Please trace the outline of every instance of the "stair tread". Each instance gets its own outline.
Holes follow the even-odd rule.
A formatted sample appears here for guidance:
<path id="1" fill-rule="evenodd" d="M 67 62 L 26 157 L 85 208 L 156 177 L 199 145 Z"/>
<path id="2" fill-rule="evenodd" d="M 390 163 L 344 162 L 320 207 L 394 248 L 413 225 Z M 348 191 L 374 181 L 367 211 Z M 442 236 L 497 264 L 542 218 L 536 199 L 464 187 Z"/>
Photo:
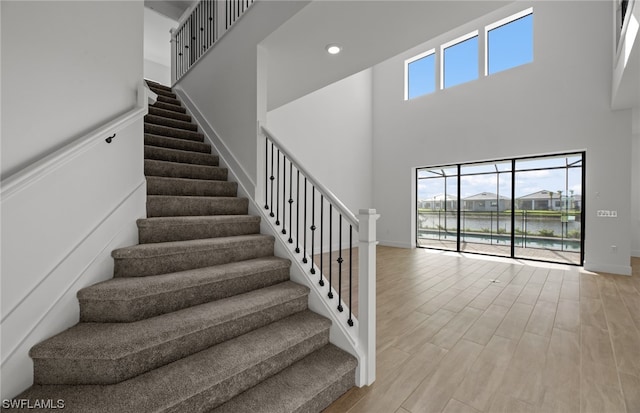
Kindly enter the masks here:
<path id="1" fill-rule="evenodd" d="M 206 156 L 214 158 L 218 158 L 218 155 L 217 155 L 210 153 L 203 153 L 185 150 L 181 149 L 171 148 L 159 147 L 151 145 L 146 145 L 145 143 L 144 147 L 147 148 L 153 148 L 154 150 L 158 150 L 169 153 L 176 153 L 192 155 L 199 155 Z"/>
<path id="2" fill-rule="evenodd" d="M 196 165 L 214 166 L 218 166 L 219 162 L 219 157 L 213 154 L 182 150 L 181 149 L 165 148 L 148 145 L 144 145 L 144 158 L 151 160 L 158 160 L 179 163 L 184 163 Z"/>
<path id="3" fill-rule="evenodd" d="M 237 215 L 217 215 L 201 216 L 197 215 L 187 216 L 165 216 L 151 217 L 137 221 L 140 244 L 176 241 L 184 240 L 225 237 L 260 233 L 260 217 L 248 215 Z"/>
<path id="4" fill-rule="evenodd" d="M 149 85 L 149 87 L 152 91 L 158 95 L 166 96 L 175 99 L 177 98 L 177 96 L 174 92 L 170 91 L 165 90 L 167 89 L 160 88 L 154 85 Z"/>
<path id="5" fill-rule="evenodd" d="M 180 120 L 187 122 L 191 122 L 192 118 L 190 115 L 179 112 L 168 110 L 153 106 L 149 106 L 149 114 L 159 116 L 166 118 L 170 118 Z"/>
<path id="6" fill-rule="evenodd" d="M 180 402 L 186 403 L 222 385 L 229 396 L 212 395 L 205 399 L 211 408 L 220 404 L 249 387 L 252 382 L 260 381 L 260 377 L 246 377 L 265 375 L 265 362 L 268 370 L 268 361 L 285 356 L 295 348 L 323 333 L 328 334 L 330 321 L 307 310 L 278 321 L 169 364 L 123 382 L 112 385 L 80 385 L 76 386 L 44 385 L 34 385 L 17 397 L 21 398 L 65 400 L 65 411 L 87 413 L 94 412 L 107 413 L 128 411 L 141 413 L 167 410 L 180 411 L 176 404 Z M 183 411 L 206 411 L 208 406 L 194 406 Z M 234 377 L 249 382 L 240 384 Z"/>
<path id="7" fill-rule="evenodd" d="M 197 124 L 181 120 L 176 119 L 169 117 L 148 114 L 143 117 L 145 122 L 162 126 L 166 126 L 184 130 L 193 131 L 199 130 Z"/>
<path id="8" fill-rule="evenodd" d="M 144 159 L 144 170 L 145 176 L 152 176 L 165 177 L 193 179 L 212 180 L 226 181 L 229 171 L 225 168 L 217 166 L 192 164 L 160 160 Z"/>
<path id="9" fill-rule="evenodd" d="M 252 312 L 263 311 L 266 307 L 289 300 L 293 296 L 308 295 L 308 288 L 290 281 L 239 295 L 207 303 L 151 318 L 130 323 L 80 323 L 49 339 L 33 347 L 29 355 L 34 358 L 79 359 L 98 359 L 115 360 L 181 337 L 224 323 Z"/>
<path id="10" fill-rule="evenodd" d="M 181 103 L 179 99 L 173 98 L 159 94 L 157 97 L 157 101 L 160 102 L 168 103 L 177 106 L 181 106 Z"/>
<path id="11" fill-rule="evenodd" d="M 260 234 L 252 234 L 250 235 L 239 235 L 224 237 L 151 243 L 122 248 L 112 251 L 114 262 L 113 274 L 115 278 L 124 277 L 143 277 L 212 266 L 274 255 L 274 237 Z"/>
<path id="12" fill-rule="evenodd" d="M 355 381 L 355 369 L 358 361 L 351 355 L 332 344 L 329 344 L 312 353 L 278 373 L 213 410 L 209 413 L 234 413 L 238 412 L 269 413 L 277 412 L 282 413 L 297 412 L 308 403 L 328 389 L 346 375 L 352 376 L 351 381 Z M 340 395 L 350 387 L 338 390 Z M 318 408 L 327 407 L 325 403 Z"/>
<path id="13" fill-rule="evenodd" d="M 160 160 L 148 159 L 144 161 L 146 161 L 154 163 L 160 163 L 164 165 L 171 166 L 185 166 L 197 168 L 202 168 L 223 169 L 227 169 L 218 166 L 206 165 L 187 164 L 180 162 L 176 162 Z"/>
<path id="14" fill-rule="evenodd" d="M 169 110 L 180 113 L 186 113 L 186 108 L 183 107 L 179 105 L 176 105 L 169 103 L 158 101 L 151 106 L 164 109 Z"/>
<path id="15" fill-rule="evenodd" d="M 177 196 L 209 196 L 213 197 L 222 196 L 237 196 L 238 183 L 226 181 L 217 180 L 182 178 L 177 178 L 146 175 L 147 187 L 147 195 L 154 195 Z"/>
<path id="16" fill-rule="evenodd" d="M 207 143 L 165 136 L 148 133 L 144 133 L 144 144 L 147 145 L 162 148 L 167 148 L 178 149 L 191 152 L 206 153 L 211 153 L 211 145 Z"/>
<path id="17" fill-rule="evenodd" d="M 248 242 L 262 242 L 266 241 L 273 242 L 274 236 L 260 234 L 204 239 L 182 241 L 142 244 L 116 249 L 112 251 L 112 258 L 118 259 L 150 258 L 169 255 L 180 254 L 184 252 L 194 252 L 200 250 L 204 251 L 216 248 L 230 248 Z"/>
<path id="18" fill-rule="evenodd" d="M 166 90 L 167 91 L 172 92 L 172 88 L 171 87 L 149 79 L 145 79 L 145 81 L 150 88 L 154 87 L 160 89 Z"/>
<path id="19" fill-rule="evenodd" d="M 129 278 L 115 278 L 81 289 L 78 293 L 79 300 L 93 300 L 104 301 L 116 299 L 121 300 L 127 300 L 154 295 L 171 291 L 176 291 L 203 285 L 245 276 L 256 272 L 282 268 L 289 268 L 290 264 L 289 260 L 273 256 L 226 264 L 141 278 L 137 277 Z"/>
<path id="20" fill-rule="evenodd" d="M 256 222 L 260 222 L 260 217 L 252 215 L 226 215 L 222 216 L 189 216 L 167 217 L 154 217 L 136 220 L 138 227 L 151 227 L 155 225 L 188 226 L 195 225 L 210 225 L 222 223 Z"/>
<path id="21" fill-rule="evenodd" d="M 182 129 L 168 126 L 144 122 L 144 132 L 161 136 L 165 136 L 172 137 L 178 139 L 183 139 L 200 142 L 204 142 L 204 134 L 199 132 Z"/>
<path id="22" fill-rule="evenodd" d="M 160 182 L 170 182 L 178 184 L 182 184 L 195 183 L 205 185 L 209 184 L 214 185 L 222 185 L 237 186 L 236 182 L 216 180 L 199 179 L 187 178 L 181 178 L 161 176 L 156 176 L 150 175 L 146 177 L 147 181 L 154 180 Z M 163 195 L 161 194 L 150 194 L 153 195 Z"/>

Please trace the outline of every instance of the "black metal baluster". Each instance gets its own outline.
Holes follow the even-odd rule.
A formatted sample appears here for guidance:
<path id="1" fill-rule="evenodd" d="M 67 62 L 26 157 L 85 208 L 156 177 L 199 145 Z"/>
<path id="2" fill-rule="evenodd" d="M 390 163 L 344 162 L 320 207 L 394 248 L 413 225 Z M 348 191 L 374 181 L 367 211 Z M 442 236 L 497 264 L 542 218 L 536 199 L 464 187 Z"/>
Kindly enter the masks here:
<path id="1" fill-rule="evenodd" d="M 297 177 L 296 184 L 297 188 L 296 193 L 296 243 L 295 253 L 300 253 L 299 242 L 299 206 L 300 208 L 299 197 L 300 192 L 299 189 L 300 176 L 300 172 L 301 171 L 297 170 Z"/>
<path id="2" fill-rule="evenodd" d="M 283 192 L 282 196 L 283 206 L 283 210 L 282 223 L 283 227 L 281 232 L 283 235 L 287 233 L 286 228 L 286 164 L 287 162 L 286 157 L 283 152 Z"/>
<path id="3" fill-rule="evenodd" d="M 290 160 L 289 166 L 290 164 L 289 173 L 290 171 L 289 178 L 289 183 L 290 181 L 289 188 L 289 201 L 288 199 L 289 205 L 289 206 L 290 228 L 288 241 L 291 245 L 293 242 L 292 235 L 293 231 L 292 222 L 293 224 L 292 216 L 293 218 L 292 211 L 293 200 L 292 197 L 292 182 L 293 184 L 292 173 L 293 164 Z"/>
<path id="4" fill-rule="evenodd" d="M 320 277 L 319 284 L 320 286 L 324 286 L 323 273 L 323 219 L 324 211 L 323 213 L 324 208 L 323 204 L 324 202 L 324 198 L 322 194 L 321 193 L 320 212 Z"/>
<path id="5" fill-rule="evenodd" d="M 341 301 L 342 291 L 342 265 L 343 261 L 342 254 L 342 214 L 340 214 L 339 223 L 339 257 L 337 261 L 339 265 L 338 272 L 339 272 L 338 293 L 338 306 L 337 308 L 339 312 L 343 312 L 342 299 Z"/>
<path id="6" fill-rule="evenodd" d="M 354 324 L 352 317 L 352 288 L 353 290 L 352 281 L 353 259 L 352 255 L 353 245 L 352 247 L 353 235 L 353 228 L 351 224 L 349 227 L 349 267 L 349 317 L 347 322 L 349 326 L 353 326 Z"/>
<path id="7" fill-rule="evenodd" d="M 269 179 L 268 166 L 268 146 L 269 142 L 268 138 L 265 138 L 265 187 L 264 192 L 265 204 L 264 206 L 265 210 L 269 210 L 268 197 L 268 183 Z"/>
<path id="8" fill-rule="evenodd" d="M 304 223 L 303 228 L 304 232 L 303 237 L 303 258 L 302 262 L 307 263 L 308 261 L 306 255 L 307 232 L 306 230 L 307 226 L 307 179 L 305 176 L 304 187 L 304 200 L 303 219 Z"/>
<path id="9" fill-rule="evenodd" d="M 269 206 L 270 212 L 269 216 L 271 217 L 275 216 L 273 212 L 273 193 L 274 195 L 273 187 L 275 178 L 274 175 L 274 145 L 272 141 L 271 146 L 271 171 L 270 178 L 269 178 L 271 182 L 270 202 Z"/>
<path id="10" fill-rule="evenodd" d="M 332 285 L 332 269 L 333 265 L 332 260 L 332 205 L 333 204 L 329 203 L 329 289 L 328 296 L 331 300 L 333 298 Z"/>
<path id="11" fill-rule="evenodd" d="M 315 186 L 312 186 L 312 221 L 310 229 L 311 231 L 311 268 L 310 270 L 311 274 L 315 274 L 314 262 L 313 255 L 315 251 L 315 229 L 316 231 L 315 222 Z"/>
<path id="12" fill-rule="evenodd" d="M 278 149 L 277 154 L 277 158 L 276 179 L 276 218 L 275 225 L 280 225 L 279 216 L 279 205 L 280 207 L 279 201 L 280 177 L 279 172 L 280 174 L 280 149 Z"/>

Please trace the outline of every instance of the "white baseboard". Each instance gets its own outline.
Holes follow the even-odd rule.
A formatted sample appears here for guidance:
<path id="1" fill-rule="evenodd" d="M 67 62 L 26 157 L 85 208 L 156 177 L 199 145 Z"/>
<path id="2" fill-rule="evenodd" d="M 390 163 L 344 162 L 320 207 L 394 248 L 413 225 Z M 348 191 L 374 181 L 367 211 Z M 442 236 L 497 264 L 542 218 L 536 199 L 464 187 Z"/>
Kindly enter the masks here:
<path id="1" fill-rule="evenodd" d="M 410 249 L 414 247 L 409 243 L 400 242 L 394 241 L 382 240 L 378 240 L 378 245 L 391 247 L 402 248 Z"/>
<path id="2" fill-rule="evenodd" d="M 585 270 L 595 272 L 601 272 L 614 274 L 625 275 L 632 275 L 632 269 L 630 265 L 620 265 L 606 264 L 594 262 L 587 262 L 585 259 L 584 268 Z"/>

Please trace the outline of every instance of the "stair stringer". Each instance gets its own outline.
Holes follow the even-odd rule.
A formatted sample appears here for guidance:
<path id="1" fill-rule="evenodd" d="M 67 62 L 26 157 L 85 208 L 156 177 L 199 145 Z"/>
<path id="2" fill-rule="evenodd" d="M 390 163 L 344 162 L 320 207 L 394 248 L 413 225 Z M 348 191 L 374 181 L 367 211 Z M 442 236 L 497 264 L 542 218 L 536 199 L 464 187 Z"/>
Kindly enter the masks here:
<path id="1" fill-rule="evenodd" d="M 328 285 L 323 287 L 314 281 L 303 266 L 302 260 L 303 256 L 299 253 L 295 253 L 294 245 L 288 243 L 288 236 L 282 234 L 265 211 L 256 201 L 252 191 L 247 191 L 247 186 L 255 187 L 255 183 L 237 159 L 199 109 L 190 98 L 187 92 L 178 85 L 172 88 L 192 116 L 193 122 L 197 123 L 207 142 L 211 144 L 214 152 L 219 156 L 219 165 L 228 169 L 228 181 L 238 183 L 238 196 L 245 197 L 249 200 L 249 214 L 259 216 L 261 220 L 260 227 L 261 233 L 275 236 L 275 246 L 274 255 L 291 260 L 290 279 L 295 282 L 306 286 L 310 289 L 309 300 L 309 309 L 331 320 L 332 324 L 330 330 L 330 342 L 358 359 L 355 382 L 357 386 L 361 387 L 367 384 L 363 367 L 366 362 L 364 353 L 358 339 L 359 321 L 353 316 L 354 325 L 351 327 L 347 325 L 348 311 L 339 313 L 334 309 L 337 305 L 337 301 L 327 299 Z M 346 303 L 342 302 L 342 306 L 348 310 Z M 338 295 L 334 289 L 334 296 Z"/>

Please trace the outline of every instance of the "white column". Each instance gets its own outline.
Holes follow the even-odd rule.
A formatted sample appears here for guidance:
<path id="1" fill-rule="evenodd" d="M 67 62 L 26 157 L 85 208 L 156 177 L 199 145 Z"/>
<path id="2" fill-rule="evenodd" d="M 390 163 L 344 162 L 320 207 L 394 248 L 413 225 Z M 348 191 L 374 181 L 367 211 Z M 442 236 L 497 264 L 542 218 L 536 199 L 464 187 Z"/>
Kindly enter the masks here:
<path id="1" fill-rule="evenodd" d="M 177 80 L 176 75 L 177 69 L 176 50 L 177 46 L 176 37 L 176 31 L 173 27 L 170 31 L 171 37 L 170 44 L 171 52 L 171 86 L 173 86 Z"/>
<path id="2" fill-rule="evenodd" d="M 376 243 L 376 222 L 379 217 L 375 209 L 361 209 L 358 216 L 359 222 L 359 253 L 358 310 L 359 340 L 363 347 L 364 363 L 360 367 L 360 385 L 370 385 L 375 381 L 376 365 Z"/>

